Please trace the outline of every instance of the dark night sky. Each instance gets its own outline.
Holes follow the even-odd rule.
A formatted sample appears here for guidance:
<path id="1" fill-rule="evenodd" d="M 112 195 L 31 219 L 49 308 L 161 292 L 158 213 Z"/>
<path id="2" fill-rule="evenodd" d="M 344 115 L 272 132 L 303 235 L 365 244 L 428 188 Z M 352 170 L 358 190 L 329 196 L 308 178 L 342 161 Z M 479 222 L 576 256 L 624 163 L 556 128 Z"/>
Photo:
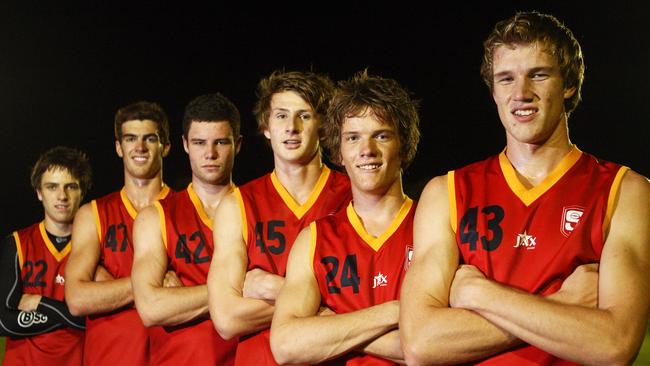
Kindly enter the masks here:
<path id="1" fill-rule="evenodd" d="M 570 118 L 571 139 L 583 150 L 608 160 L 620 162 L 650 177 L 650 109 L 646 90 L 650 84 L 650 32 L 647 22 L 650 5 L 608 5 L 583 7 L 567 0 L 539 7 L 523 2 L 487 2 L 483 5 L 435 5 L 433 10 L 403 2 L 379 6 L 377 2 L 344 4 L 306 2 L 299 6 L 279 1 L 261 8 L 257 5 L 168 7 L 158 4 L 148 6 L 88 5 L 79 8 L 36 5 L 0 5 L 0 111 L 1 161 L 6 173 L 0 192 L 0 234 L 27 225 L 42 218 L 40 206 L 29 186 L 29 169 L 40 153 L 56 145 L 71 145 L 88 152 L 94 167 L 94 186 L 86 199 L 91 199 L 120 188 L 123 181 L 121 162 L 114 153 L 112 122 L 116 108 L 141 99 L 159 102 L 169 113 L 172 125 L 172 152 L 165 162 L 165 179 L 173 188 L 182 188 L 191 173 L 180 143 L 180 120 L 185 104 L 196 95 L 219 91 L 231 98 L 241 110 L 245 142 L 235 167 L 235 181 L 240 184 L 272 169 L 272 155 L 257 134 L 251 112 L 257 80 L 278 68 L 318 71 L 338 81 L 367 66 L 370 73 L 397 79 L 421 101 L 421 128 L 423 135 L 416 160 L 405 176 L 406 190 L 416 198 L 424 183 L 433 176 L 501 151 L 506 141 L 491 98 L 478 73 L 483 41 L 496 21 L 511 16 L 515 10 L 538 10 L 554 14 L 568 25 L 582 44 L 587 66 L 582 103 Z"/>

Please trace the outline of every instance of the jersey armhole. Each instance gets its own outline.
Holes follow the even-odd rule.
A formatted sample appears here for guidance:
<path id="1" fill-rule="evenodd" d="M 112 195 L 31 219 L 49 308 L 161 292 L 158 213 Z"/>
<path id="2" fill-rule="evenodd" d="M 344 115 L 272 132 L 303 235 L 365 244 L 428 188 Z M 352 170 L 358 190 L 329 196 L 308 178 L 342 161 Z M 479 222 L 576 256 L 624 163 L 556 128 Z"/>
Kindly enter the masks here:
<path id="1" fill-rule="evenodd" d="M 96 200 L 92 200 L 91 203 L 96 229 L 98 237 L 98 242 L 102 243 L 101 242 L 102 239 L 101 234 L 102 231 L 100 218 L 99 214 Z"/>
<path id="2" fill-rule="evenodd" d="M 242 237 L 247 247 L 248 245 L 248 226 L 246 216 L 246 212 L 244 202 L 239 187 L 235 187 L 233 191 L 237 199 L 239 205 L 240 211 L 241 223 Z"/>
<path id="3" fill-rule="evenodd" d="M 156 209 L 157 210 L 160 223 L 160 231 L 163 242 L 164 245 L 166 249 L 168 248 L 167 237 L 166 223 L 164 210 L 163 210 L 162 206 L 159 201 L 155 201 L 153 205 Z"/>
<path id="4" fill-rule="evenodd" d="M 14 231 L 13 234 L 14 242 L 16 246 L 17 253 L 19 261 L 19 265 L 22 272 L 22 270 L 24 261 L 24 257 L 22 252 L 22 248 L 19 236 L 17 231 Z"/>
<path id="5" fill-rule="evenodd" d="M 455 182 L 455 171 L 448 171 L 447 177 L 447 181 L 449 202 L 449 215 L 450 223 L 452 230 L 455 234 L 457 230 L 457 218 L 456 205 Z"/>
<path id="6" fill-rule="evenodd" d="M 619 168 L 619 169 L 612 183 L 608 197 L 606 213 L 602 228 L 603 230 L 603 241 L 605 241 L 609 232 L 611 221 L 618 198 L 618 194 L 622 180 L 625 174 L 629 169 L 629 167 L 623 166 Z"/>
<path id="7" fill-rule="evenodd" d="M 315 221 L 309 224 L 310 232 L 310 249 L 309 247 L 310 253 L 309 257 L 310 259 L 310 267 L 312 271 L 312 274 L 316 277 L 315 273 L 314 262 L 315 253 L 317 240 L 317 226 Z"/>

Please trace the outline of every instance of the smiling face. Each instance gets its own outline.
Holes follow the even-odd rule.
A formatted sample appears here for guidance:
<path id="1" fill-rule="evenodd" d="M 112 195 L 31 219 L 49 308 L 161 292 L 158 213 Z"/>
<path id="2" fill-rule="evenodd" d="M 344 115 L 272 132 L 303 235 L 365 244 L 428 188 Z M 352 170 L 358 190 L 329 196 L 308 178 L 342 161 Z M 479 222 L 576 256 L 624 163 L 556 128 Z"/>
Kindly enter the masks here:
<path id="1" fill-rule="evenodd" d="M 544 46 L 538 43 L 528 44 L 502 45 L 495 49 L 493 61 L 493 74 L 494 80 L 493 97 L 498 109 L 499 116 L 506 131 L 508 143 L 517 142 L 521 143 L 541 145 L 553 137 L 568 137 L 566 125 L 567 118 L 564 106 L 564 100 L 571 97 L 575 92 L 575 88 L 565 88 L 558 63 L 554 57 L 545 51 Z"/>
<path id="2" fill-rule="evenodd" d="M 79 180 L 71 175 L 67 169 L 58 167 L 51 167 L 43 173 L 40 186 L 37 190 L 38 199 L 42 202 L 44 208 L 46 224 L 71 225 L 78 208 L 81 200 L 81 190 Z"/>
<path id="3" fill-rule="evenodd" d="M 121 140 L 116 142 L 116 150 L 118 155 L 122 158 L 126 174 L 134 178 L 141 179 L 151 179 L 160 173 L 162 166 L 162 160 L 169 150 L 169 145 L 163 145 L 160 140 L 158 133 L 158 124 L 150 120 L 131 120 L 121 124 Z"/>
<path id="4" fill-rule="evenodd" d="M 290 163 L 304 165 L 312 161 L 319 152 L 319 138 L 318 134 L 319 120 L 312 107 L 296 93 L 291 91 L 287 91 L 274 94 L 271 100 L 271 109 L 267 127 L 264 131 L 264 136 L 270 141 L 276 163 Z"/>
<path id="5" fill-rule="evenodd" d="M 349 117 L 345 119 L 341 129 L 341 162 L 350 178 L 353 191 L 383 195 L 395 184 L 399 184 L 401 177 L 401 164 L 399 135 L 394 126 L 389 123 L 382 122 L 370 110 L 366 110 L 361 116 Z"/>
<path id="6" fill-rule="evenodd" d="M 185 150 L 189 157 L 192 173 L 192 181 L 195 183 L 200 182 L 212 185 L 222 185 L 229 184 L 231 180 L 231 175 L 235 156 L 238 152 L 240 147 L 240 140 L 238 136 L 236 140 L 230 125 L 227 121 L 211 122 L 202 122 L 192 121 L 188 133 L 187 139 L 183 136 L 183 145 Z"/>

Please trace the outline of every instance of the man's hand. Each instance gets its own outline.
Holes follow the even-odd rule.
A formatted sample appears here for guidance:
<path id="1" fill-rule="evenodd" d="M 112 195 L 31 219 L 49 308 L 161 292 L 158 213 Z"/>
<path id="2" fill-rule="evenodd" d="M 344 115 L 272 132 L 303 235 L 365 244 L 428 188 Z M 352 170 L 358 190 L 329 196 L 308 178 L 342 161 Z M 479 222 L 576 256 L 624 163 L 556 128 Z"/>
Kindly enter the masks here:
<path id="1" fill-rule="evenodd" d="M 561 287 L 551 298 L 567 304 L 579 305 L 592 308 L 596 307 L 598 303 L 598 288 L 599 272 L 598 274 L 599 265 L 594 263 L 592 264 L 585 264 L 577 267 L 570 276 L 565 279 Z"/>
<path id="2" fill-rule="evenodd" d="M 113 280 L 115 279 L 106 268 L 101 265 L 98 265 L 95 271 L 94 280 L 96 282 L 108 281 Z"/>
<path id="3" fill-rule="evenodd" d="M 458 308 L 462 308 L 466 307 L 472 299 L 471 288 L 477 282 L 475 281 L 485 279 L 485 275 L 476 267 L 472 265 L 460 265 L 456 272 L 450 289 L 449 302 L 451 307 Z"/>
<path id="4" fill-rule="evenodd" d="M 174 271 L 167 271 L 163 282 L 163 287 L 165 288 L 178 287 L 183 287 L 184 285 L 183 284 Z"/>
<path id="5" fill-rule="evenodd" d="M 40 302 L 42 297 L 41 295 L 31 294 L 23 294 L 21 297 L 18 307 L 19 310 L 27 312 L 35 311 L 38 306 Z"/>
<path id="6" fill-rule="evenodd" d="M 274 302 L 284 282 L 284 278 L 280 276 L 267 272 L 258 268 L 256 268 L 247 272 L 245 278 L 243 289 L 243 297 L 252 298 Z"/>

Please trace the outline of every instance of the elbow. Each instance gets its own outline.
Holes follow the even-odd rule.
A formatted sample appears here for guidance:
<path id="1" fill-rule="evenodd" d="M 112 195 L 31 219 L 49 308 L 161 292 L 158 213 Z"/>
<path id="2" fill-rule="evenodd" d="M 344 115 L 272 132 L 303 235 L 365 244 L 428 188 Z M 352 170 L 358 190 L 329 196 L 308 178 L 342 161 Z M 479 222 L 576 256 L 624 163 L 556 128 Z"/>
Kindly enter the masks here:
<path id="1" fill-rule="evenodd" d="M 270 347 L 274 358 L 276 362 L 280 365 L 285 365 L 302 363 L 309 362 L 299 358 L 300 352 L 296 348 L 292 346 L 291 342 L 285 341 L 279 332 L 271 330 L 270 341 Z"/>
<path id="2" fill-rule="evenodd" d="M 220 337 L 225 340 L 229 340 L 241 335 L 238 323 L 231 314 L 229 314 L 222 312 L 217 316 L 212 310 L 211 313 L 211 317 L 215 328 Z"/>
<path id="3" fill-rule="evenodd" d="M 83 300 L 74 296 L 66 296 L 66 302 L 69 311 L 71 315 L 78 317 L 89 315 L 84 305 Z"/>
<path id="4" fill-rule="evenodd" d="M 141 311 L 139 307 L 138 309 L 137 307 L 138 313 L 144 326 L 147 328 L 155 326 L 162 325 L 160 319 L 154 315 L 151 311 Z"/>
<path id="5" fill-rule="evenodd" d="M 409 365 L 423 365 L 428 364 L 425 362 L 426 358 L 423 351 L 422 347 L 416 342 L 412 342 L 408 343 L 403 343 L 402 348 L 405 362 Z"/>
<path id="6" fill-rule="evenodd" d="M 607 365 L 629 365 L 633 363 L 638 353 L 641 344 L 630 336 L 626 336 L 613 340 L 605 347 L 600 348 L 603 352 L 599 361 L 598 364 Z"/>
<path id="7" fill-rule="evenodd" d="M 400 341 L 405 362 L 409 365 L 426 365 L 449 364 L 450 362 L 432 357 L 435 355 L 444 355 L 446 350 L 440 350 L 436 349 L 435 344 L 436 342 L 431 342 L 431 340 L 425 340 L 425 338 L 414 335 L 409 336 L 404 332 L 403 328 L 400 328 Z"/>

